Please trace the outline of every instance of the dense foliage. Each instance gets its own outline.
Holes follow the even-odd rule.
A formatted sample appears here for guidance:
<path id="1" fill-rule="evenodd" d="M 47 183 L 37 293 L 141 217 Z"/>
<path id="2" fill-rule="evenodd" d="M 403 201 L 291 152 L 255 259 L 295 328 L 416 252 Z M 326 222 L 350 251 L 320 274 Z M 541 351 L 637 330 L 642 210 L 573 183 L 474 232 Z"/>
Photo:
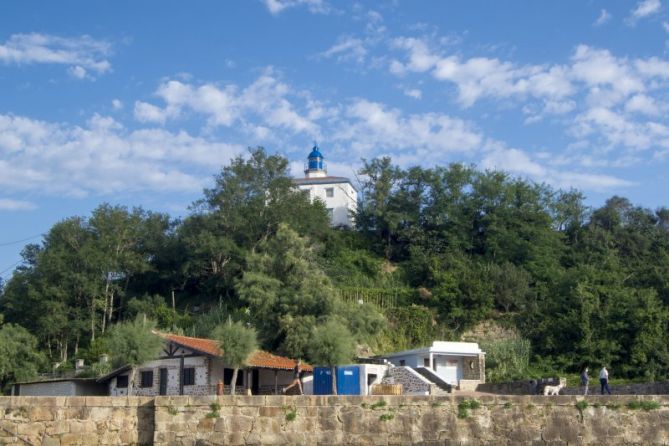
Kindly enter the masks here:
<path id="1" fill-rule="evenodd" d="M 69 362 L 75 357 L 94 357 L 105 349 L 98 339 L 107 337 L 110 327 L 144 314 L 164 330 L 209 337 L 216 326 L 230 319 L 252 326 L 258 332 L 260 347 L 293 356 L 326 361 L 327 351 L 349 358 L 358 353 L 416 347 L 438 339 L 455 339 L 482 321 L 492 320 L 513 328 L 520 337 L 510 344 L 490 344 L 492 376 L 520 376 L 528 366 L 550 371 L 576 371 L 585 363 L 595 367 L 605 362 L 616 377 L 669 378 L 669 352 L 666 341 L 669 318 L 669 209 L 648 210 L 615 195 L 595 210 L 588 207 L 581 192 L 557 190 L 496 171 L 480 171 L 466 165 L 400 168 L 387 158 L 366 161 L 360 172 L 362 199 L 356 217 L 357 229 L 329 228 L 325 206 L 292 187 L 287 160 L 258 148 L 224 168 L 186 219 L 174 221 L 162 214 L 103 204 L 88 217 L 72 217 L 53 226 L 41 244 L 25 246 L 23 262 L 1 291 L 0 309 L 10 329 L 25 328 L 51 362 Z M 327 344 L 334 332 L 341 345 Z"/>

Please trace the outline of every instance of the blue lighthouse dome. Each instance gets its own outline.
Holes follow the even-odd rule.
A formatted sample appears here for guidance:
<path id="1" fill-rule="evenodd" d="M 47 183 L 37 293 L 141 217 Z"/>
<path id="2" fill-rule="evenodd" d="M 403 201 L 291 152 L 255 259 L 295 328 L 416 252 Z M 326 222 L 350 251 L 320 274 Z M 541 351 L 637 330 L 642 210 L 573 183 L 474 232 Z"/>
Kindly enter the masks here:
<path id="1" fill-rule="evenodd" d="M 315 145 L 312 150 L 308 157 L 309 159 L 314 158 L 320 158 L 322 159 L 323 157 L 319 150 L 318 146 Z"/>
<path id="2" fill-rule="evenodd" d="M 308 157 L 308 171 L 318 171 L 323 170 L 323 157 L 317 145 L 315 145 L 312 150 Z"/>

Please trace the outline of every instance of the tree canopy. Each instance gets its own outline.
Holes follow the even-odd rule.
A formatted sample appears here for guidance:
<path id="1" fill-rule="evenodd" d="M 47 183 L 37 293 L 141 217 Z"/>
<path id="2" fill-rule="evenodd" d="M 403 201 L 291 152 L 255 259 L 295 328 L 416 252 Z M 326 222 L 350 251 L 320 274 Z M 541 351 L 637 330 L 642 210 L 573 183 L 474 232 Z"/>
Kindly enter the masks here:
<path id="1" fill-rule="evenodd" d="M 8 328 L 34 337 L 24 343 L 53 362 L 70 362 L 76 357 L 94 357 L 100 350 L 100 337 L 116 336 L 115 327 L 135 324 L 134 317 L 144 314 L 157 321 L 159 329 L 209 337 L 215 327 L 231 318 L 257 330 L 260 348 L 312 361 L 330 351 L 346 351 L 346 356 L 422 346 L 434 339 L 455 340 L 484 321 L 494 321 L 518 333 L 518 346 L 495 346 L 500 358 L 521 352 L 512 371 L 499 370 L 498 376 L 516 374 L 523 364 L 553 371 L 576 371 L 584 364 L 608 363 L 617 377 L 656 379 L 669 377 L 669 352 L 666 342 L 669 319 L 669 209 L 647 209 L 615 195 L 599 207 L 590 207 L 580 190 L 560 190 L 497 171 L 483 171 L 468 165 L 402 168 L 388 158 L 365 160 L 360 172 L 362 194 L 353 229 L 330 228 L 325 204 L 293 186 L 286 159 L 258 148 L 230 161 L 184 219 L 172 220 L 167 215 L 103 203 L 88 216 L 73 216 L 55 224 L 39 244 L 26 245 L 22 263 L 0 290 L 0 310 Z M 324 332 L 334 332 L 341 344 L 329 345 Z"/>

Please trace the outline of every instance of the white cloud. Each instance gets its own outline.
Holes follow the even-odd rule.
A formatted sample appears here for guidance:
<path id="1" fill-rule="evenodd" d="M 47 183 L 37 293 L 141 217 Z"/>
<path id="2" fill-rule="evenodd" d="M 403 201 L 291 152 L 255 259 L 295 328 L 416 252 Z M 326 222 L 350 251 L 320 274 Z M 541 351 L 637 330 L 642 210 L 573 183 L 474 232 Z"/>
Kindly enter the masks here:
<path id="1" fill-rule="evenodd" d="M 622 114 L 602 107 L 587 110 L 576 118 L 575 125 L 572 130 L 578 138 L 593 136 L 610 147 L 622 146 L 634 151 L 644 150 L 654 147 L 669 147 L 669 128 L 661 123 L 653 122 L 638 122 L 630 119 Z"/>
<path id="2" fill-rule="evenodd" d="M 601 26 L 609 22 L 611 18 L 611 15 L 606 9 L 602 9 L 599 16 L 598 17 L 594 23 L 594 26 Z"/>
<path id="3" fill-rule="evenodd" d="M 633 23 L 640 19 L 645 18 L 654 14 L 658 13 L 661 7 L 661 0 L 643 0 L 638 3 L 636 8 L 631 11 L 628 20 L 629 23 Z"/>
<path id="4" fill-rule="evenodd" d="M 165 102 L 164 108 L 148 103 L 139 101 L 135 103 L 135 118 L 141 122 L 163 123 L 176 118 L 187 112 L 192 112 L 206 116 L 208 126 L 213 127 L 223 126 L 228 127 L 252 119 L 267 127 L 288 130 L 294 133 L 303 133 L 312 137 L 319 136 L 320 128 L 308 114 L 315 111 L 307 103 L 305 112 L 298 111 L 291 100 L 297 100 L 300 92 L 295 92 L 286 84 L 282 82 L 269 69 L 243 90 L 232 84 L 221 86 L 212 84 L 194 85 L 174 80 L 167 81 L 159 86 L 155 94 Z"/>
<path id="5" fill-rule="evenodd" d="M 89 70 L 98 74 L 102 74 L 111 70 L 111 65 L 107 58 L 111 53 L 111 45 L 106 41 L 94 39 L 86 35 L 78 37 L 69 38 L 37 33 L 29 34 L 12 34 L 4 44 L 0 44 L 0 62 L 19 65 L 26 64 L 59 64 L 69 66 L 68 71 L 77 78 L 84 78 Z"/>
<path id="6" fill-rule="evenodd" d="M 656 102 L 653 98 L 646 95 L 641 94 L 637 94 L 629 99 L 625 105 L 625 110 L 630 113 L 641 113 L 652 116 L 657 116 L 660 112 L 660 108 Z"/>
<path id="7" fill-rule="evenodd" d="M 123 109 L 124 104 L 123 103 L 121 100 L 117 99 L 113 99 L 112 102 L 112 106 L 114 110 L 119 110 Z"/>
<path id="8" fill-rule="evenodd" d="M 244 151 L 242 146 L 213 141 L 204 138 L 192 136 L 183 131 L 171 132 L 162 129 L 148 128 L 130 131 L 111 118 L 95 115 L 83 126 L 47 122 L 14 115 L 0 115 L 0 188 L 6 191 L 38 191 L 46 195 L 84 196 L 90 193 L 106 194 L 144 190 L 162 192 L 195 192 L 201 190 L 213 172 L 233 156 Z"/>
<path id="9" fill-rule="evenodd" d="M 0 211 L 15 211 L 32 210 L 37 207 L 33 203 L 26 201 L 17 200 L 9 199 L 4 199 L 0 198 Z"/>
<path id="10" fill-rule="evenodd" d="M 71 67 L 67 71 L 74 77 L 78 79 L 82 79 L 86 78 L 87 73 L 86 69 L 78 65 L 77 66 Z"/>
<path id="11" fill-rule="evenodd" d="M 559 188 L 575 188 L 587 190 L 602 191 L 613 188 L 629 187 L 634 185 L 635 183 L 608 175 L 594 173 L 590 172 L 586 173 L 576 171 L 560 170 L 551 167 L 547 167 L 535 160 L 527 153 L 519 149 L 500 147 L 493 145 L 494 149 L 483 158 L 479 166 L 485 169 L 495 169 L 526 177 L 541 183 L 546 183 Z"/>
<path id="12" fill-rule="evenodd" d="M 482 98 L 487 97 L 502 98 L 532 96 L 540 98 L 560 98 L 572 93 L 573 89 L 565 68 L 560 66 L 549 67 L 537 65 L 520 66 L 494 58 L 476 57 L 464 60 L 456 55 L 442 55 L 430 49 L 426 41 L 421 39 L 401 37 L 393 40 L 391 46 L 396 49 L 404 50 L 408 55 L 408 60 L 405 64 L 395 59 L 391 60 L 389 67 L 392 74 L 401 75 L 411 72 L 418 73 L 428 72 L 437 80 L 455 83 L 458 88 L 458 101 L 465 107 L 469 107 Z"/>
<path id="13" fill-rule="evenodd" d="M 344 36 L 337 40 L 339 41 L 327 50 L 319 54 L 320 57 L 329 58 L 333 57 L 340 61 L 354 61 L 358 63 L 363 63 L 367 54 L 364 41 L 361 39 L 349 36 Z"/>
<path id="14" fill-rule="evenodd" d="M 472 153 L 480 147 L 483 141 L 483 136 L 475 130 L 471 123 L 439 113 L 416 114 L 404 116 L 400 110 L 388 107 L 383 104 L 362 99 L 357 99 L 347 106 L 344 117 L 334 131 L 332 136 L 335 140 L 343 142 L 360 156 L 367 156 L 380 150 L 393 150 L 393 155 L 400 158 L 407 149 L 414 153 L 406 162 L 435 162 L 444 160 L 447 152 Z"/>
<path id="15" fill-rule="evenodd" d="M 329 13 L 331 9 L 330 5 L 323 0 L 264 0 L 265 6 L 267 7 L 271 14 L 276 15 L 289 8 L 292 8 L 300 6 L 306 6 L 310 12 L 314 13 L 325 14 Z"/>
<path id="16" fill-rule="evenodd" d="M 158 107 L 151 104 L 136 100 L 134 108 L 134 115 L 137 120 L 144 123 L 157 123 L 164 124 L 170 115 L 169 110 Z"/>
<path id="17" fill-rule="evenodd" d="M 404 90 L 404 94 L 415 99 L 421 99 L 422 97 L 422 91 L 419 89 L 406 89 L 408 90 Z"/>

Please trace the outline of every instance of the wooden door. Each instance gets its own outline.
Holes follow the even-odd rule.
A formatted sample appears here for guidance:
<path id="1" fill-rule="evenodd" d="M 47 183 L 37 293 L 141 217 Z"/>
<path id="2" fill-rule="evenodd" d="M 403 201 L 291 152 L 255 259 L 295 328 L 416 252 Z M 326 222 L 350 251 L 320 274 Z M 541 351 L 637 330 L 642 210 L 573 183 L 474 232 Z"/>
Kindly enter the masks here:
<path id="1" fill-rule="evenodd" d="M 165 368 L 161 368 L 160 371 L 159 390 L 159 394 L 162 395 L 166 395 L 167 393 L 168 370 Z"/>

